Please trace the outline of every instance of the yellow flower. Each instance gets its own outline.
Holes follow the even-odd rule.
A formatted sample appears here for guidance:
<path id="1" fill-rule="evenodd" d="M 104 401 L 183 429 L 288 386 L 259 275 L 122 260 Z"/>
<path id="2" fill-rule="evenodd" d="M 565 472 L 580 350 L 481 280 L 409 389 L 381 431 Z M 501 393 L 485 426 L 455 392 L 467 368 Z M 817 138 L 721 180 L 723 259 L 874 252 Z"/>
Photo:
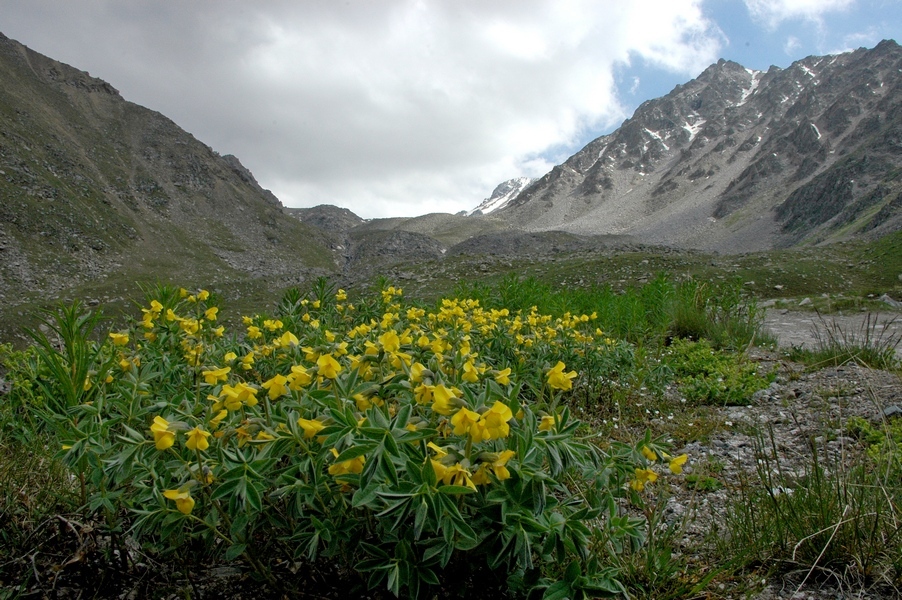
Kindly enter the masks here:
<path id="1" fill-rule="evenodd" d="M 515 455 L 515 451 L 511 450 L 507 450 L 500 452 L 497 459 L 491 462 L 492 469 L 499 482 L 510 478 L 510 473 L 506 466 L 507 462 Z"/>
<path id="2" fill-rule="evenodd" d="M 287 330 L 278 340 L 278 345 L 281 347 L 298 346 L 299 342 L 298 338 L 294 334 Z"/>
<path id="3" fill-rule="evenodd" d="M 214 321 L 217 319 L 217 315 L 219 308 L 214 306 L 207 309 L 204 313 L 205 318 L 209 321 Z"/>
<path id="4" fill-rule="evenodd" d="M 331 465 L 328 469 L 329 474 L 333 475 L 358 474 L 362 472 L 365 462 L 365 455 L 361 455 L 354 458 Z M 333 447 L 331 451 L 334 457 L 338 457 L 339 455 L 338 451 Z"/>
<path id="5" fill-rule="evenodd" d="M 434 386 L 430 386 L 422 383 L 415 388 L 414 389 L 414 393 L 415 401 L 419 404 L 428 404 L 433 401 L 433 394 Z"/>
<path id="6" fill-rule="evenodd" d="M 500 401 L 496 401 L 494 405 L 486 412 L 482 415 L 481 419 L 485 427 L 484 434 L 487 440 L 505 438 L 509 435 L 510 428 L 508 422 L 514 417 L 509 407 Z"/>
<path id="7" fill-rule="evenodd" d="M 453 433 L 456 435 L 463 435 L 469 432 L 474 437 L 480 434 L 480 430 L 476 427 L 480 418 L 479 414 L 464 407 L 457 411 L 451 419 L 451 423 L 454 427 Z"/>
<path id="8" fill-rule="evenodd" d="M 418 362 L 416 362 L 410 366 L 410 381 L 414 383 L 418 383 L 422 382 L 424 374 L 428 369 L 422 364 Z"/>
<path id="9" fill-rule="evenodd" d="M 463 364 L 463 373 L 461 377 L 462 380 L 471 383 L 476 383 L 479 379 L 479 373 L 472 360 L 469 360 Z"/>
<path id="10" fill-rule="evenodd" d="M 252 340 L 258 339 L 263 335 L 259 327 L 251 325 L 247 329 L 247 337 Z"/>
<path id="11" fill-rule="evenodd" d="M 316 419 L 310 419 L 298 418 L 297 424 L 304 430 L 304 439 L 311 439 L 321 430 L 325 428 L 325 424 Z"/>
<path id="12" fill-rule="evenodd" d="M 212 429 L 216 429 L 223 419 L 227 417 L 229 411 L 225 410 L 220 410 L 214 417 L 210 419 L 210 426 Z"/>
<path id="13" fill-rule="evenodd" d="M 195 504 L 194 500 L 191 496 L 189 490 L 184 487 L 171 490 L 166 490 L 162 493 L 167 499 L 174 500 L 176 504 L 176 508 L 182 513 L 186 515 L 190 514 Z"/>
<path id="14" fill-rule="evenodd" d="M 651 461 L 656 461 L 658 457 L 656 453 L 646 446 L 642 446 L 641 452 L 645 458 Z"/>
<path id="15" fill-rule="evenodd" d="M 179 322 L 180 328 L 190 335 L 195 335 L 202 327 L 199 321 L 192 319 L 183 319 Z"/>
<path id="16" fill-rule="evenodd" d="M 507 385 L 510 383 L 510 379 L 511 369 L 506 367 L 505 370 L 497 371 L 494 376 L 496 382 L 501 385 Z"/>
<path id="17" fill-rule="evenodd" d="M 442 478 L 443 483 L 450 485 L 465 486 L 474 490 L 477 488 L 472 480 L 472 474 L 458 462 L 454 465 L 446 468 Z"/>
<path id="18" fill-rule="evenodd" d="M 110 332 L 109 336 L 115 346 L 123 346 L 129 343 L 129 339 L 128 334 L 118 333 L 114 332 Z"/>
<path id="19" fill-rule="evenodd" d="M 450 415 L 457 404 L 455 401 L 459 398 L 456 394 L 460 392 L 455 388 L 448 388 L 442 384 L 434 386 L 430 386 L 434 401 L 431 407 L 433 411 L 446 416 Z"/>
<path id="20" fill-rule="evenodd" d="M 657 473 L 650 469 L 645 469 L 635 468 L 635 479 L 630 482 L 630 487 L 636 491 L 639 492 L 643 491 L 646 484 L 654 483 L 658 477 Z"/>
<path id="21" fill-rule="evenodd" d="M 200 290 L 200 291 L 197 295 L 197 300 L 202 302 L 207 300 L 209 297 L 210 293 L 206 290 Z"/>
<path id="22" fill-rule="evenodd" d="M 393 330 L 387 331 L 379 337 L 379 341 L 385 352 L 392 353 L 397 352 L 400 348 L 400 339 L 397 333 Z"/>
<path id="23" fill-rule="evenodd" d="M 682 454 L 678 456 L 670 459 L 669 463 L 669 467 L 670 471 L 674 474 L 680 474 L 683 469 L 683 465 L 687 462 L 688 458 L 688 454 Z"/>
<path id="24" fill-rule="evenodd" d="M 301 365 L 293 365 L 291 371 L 287 378 L 289 382 L 289 388 L 293 390 L 299 390 L 311 384 L 313 380 L 313 377 L 305 367 Z"/>
<path id="25" fill-rule="evenodd" d="M 154 436 L 156 449 L 161 451 L 167 449 L 173 445 L 175 440 L 175 433 L 169 429 L 171 423 L 159 416 L 155 416 L 150 429 Z"/>
<path id="26" fill-rule="evenodd" d="M 245 356 L 241 360 L 242 366 L 241 364 L 243 370 L 249 370 L 253 367 L 254 361 L 254 355 L 252 351 Z"/>
<path id="27" fill-rule="evenodd" d="M 286 377 L 280 374 L 277 374 L 273 377 L 260 385 L 261 387 L 268 390 L 268 395 L 271 400 L 274 400 L 283 395 L 288 394 L 288 388 L 286 384 L 288 381 Z"/>
<path id="28" fill-rule="evenodd" d="M 258 402 L 256 396 L 258 390 L 254 387 L 239 381 L 235 386 L 227 384 L 223 385 L 219 398 L 223 400 L 223 404 L 228 411 L 235 411 L 239 409 L 243 403 L 249 407 L 255 406 Z"/>
<path id="29" fill-rule="evenodd" d="M 347 295 L 345 291 L 345 290 L 339 288 L 336 294 L 335 295 L 335 300 L 339 302 L 343 302 L 347 299 Z"/>
<path id="30" fill-rule="evenodd" d="M 220 382 L 223 382 L 227 380 L 227 375 L 232 369 L 227 366 L 219 369 L 208 371 L 201 371 L 205 381 L 209 385 L 215 385 Z"/>
<path id="31" fill-rule="evenodd" d="M 224 362 L 231 362 L 237 359 L 237 354 L 234 352 L 230 351 L 225 354 L 223 358 Z"/>
<path id="32" fill-rule="evenodd" d="M 284 326 L 282 320 L 278 320 L 266 319 L 263 324 L 266 329 L 272 332 L 280 329 Z"/>
<path id="33" fill-rule="evenodd" d="M 546 415 L 542 417 L 538 427 L 538 431 L 549 431 L 553 430 L 556 424 L 556 420 L 555 416 L 551 415 Z"/>
<path id="34" fill-rule="evenodd" d="M 472 482 L 476 485 L 487 485 L 490 481 L 488 474 L 488 466 L 484 463 L 479 465 L 479 467 L 472 477 Z"/>
<path id="35" fill-rule="evenodd" d="M 317 364 L 319 368 L 319 374 L 329 379 L 335 379 L 342 370 L 340 363 L 330 354 L 324 354 L 317 359 Z"/>
<path id="36" fill-rule="evenodd" d="M 198 427 L 196 427 L 186 433 L 187 437 L 186 447 L 192 450 L 198 450 L 202 451 L 207 449 L 209 446 L 207 439 L 212 434 Z"/>
<path id="37" fill-rule="evenodd" d="M 564 372 L 565 364 L 561 361 L 559 361 L 556 366 L 549 371 L 547 375 L 547 380 L 550 387 L 566 391 L 572 389 L 572 381 L 577 375 L 576 371 Z"/>

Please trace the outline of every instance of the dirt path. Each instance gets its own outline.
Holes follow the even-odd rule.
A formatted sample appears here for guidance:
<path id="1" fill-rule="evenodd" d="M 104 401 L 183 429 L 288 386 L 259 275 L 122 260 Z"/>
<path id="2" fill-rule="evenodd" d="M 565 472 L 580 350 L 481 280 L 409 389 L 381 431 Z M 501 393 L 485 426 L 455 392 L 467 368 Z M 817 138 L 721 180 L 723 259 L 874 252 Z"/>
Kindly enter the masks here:
<path id="1" fill-rule="evenodd" d="M 852 342 L 869 340 L 878 343 L 883 340 L 898 340 L 902 335 L 902 315 L 896 312 L 839 314 L 821 316 L 814 312 L 770 308 L 767 312 L 765 319 L 765 329 L 776 336 L 780 347 L 803 346 L 810 349 L 817 347 L 819 341 L 828 341 L 831 335 L 841 341 Z M 897 355 L 902 359 L 902 343 L 896 349 Z"/>

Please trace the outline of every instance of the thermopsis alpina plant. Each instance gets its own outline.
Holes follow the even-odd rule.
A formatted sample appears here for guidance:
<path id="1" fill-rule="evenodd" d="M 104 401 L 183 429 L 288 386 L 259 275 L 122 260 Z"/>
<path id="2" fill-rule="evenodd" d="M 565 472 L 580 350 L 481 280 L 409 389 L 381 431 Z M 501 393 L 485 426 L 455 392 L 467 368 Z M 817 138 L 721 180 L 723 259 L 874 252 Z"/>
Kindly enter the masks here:
<path id="1" fill-rule="evenodd" d="M 163 552 L 191 547 L 202 553 L 242 559 L 275 586 L 291 586 L 270 574 L 275 561 L 337 561 L 397 595 L 418 596 L 432 586 L 448 587 L 474 578 L 445 576 L 467 570 L 494 574 L 516 591 L 538 590 L 556 598 L 621 594 L 615 570 L 598 562 L 592 540 L 605 539 L 632 546 L 642 543 L 644 521 L 621 513 L 630 496 L 652 487 L 659 475 L 679 472 L 686 456 L 673 458 L 648 438 L 633 446 L 610 444 L 605 452 L 583 437 L 562 396 L 580 385 L 580 375 L 559 358 L 608 351 L 611 345 L 587 314 L 553 318 L 533 311 L 485 310 L 474 300 L 446 299 L 434 310 L 404 304 L 402 289 L 388 285 L 360 311 L 343 292 L 321 281 L 310 295 L 288 294 L 277 314 L 245 316 L 240 336 L 224 331 L 215 298 L 208 293 L 155 289 L 134 325 L 107 338 L 98 354 L 113 366 L 95 386 L 91 401 L 70 407 L 55 418 L 64 424 L 64 460 L 86 474 L 89 508 L 127 516 L 123 525 L 137 541 Z"/>

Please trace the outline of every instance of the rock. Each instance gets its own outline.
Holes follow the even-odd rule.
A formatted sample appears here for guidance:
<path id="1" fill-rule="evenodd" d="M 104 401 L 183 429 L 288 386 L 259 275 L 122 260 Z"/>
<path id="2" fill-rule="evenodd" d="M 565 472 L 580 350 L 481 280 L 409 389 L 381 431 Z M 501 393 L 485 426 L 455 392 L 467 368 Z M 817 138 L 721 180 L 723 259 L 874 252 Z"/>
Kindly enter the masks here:
<path id="1" fill-rule="evenodd" d="M 805 306 L 810 305 L 812 301 L 811 300 L 811 299 L 807 297 L 800 301 L 799 306 Z"/>
<path id="2" fill-rule="evenodd" d="M 892 298 L 887 294 L 883 294 L 879 299 L 883 302 L 894 308 L 898 308 L 902 307 L 902 302 L 897 301 Z"/>
<path id="3" fill-rule="evenodd" d="M 882 413 L 884 418 L 891 418 L 898 417 L 902 416 L 902 408 L 898 405 L 892 405 L 885 408 Z"/>

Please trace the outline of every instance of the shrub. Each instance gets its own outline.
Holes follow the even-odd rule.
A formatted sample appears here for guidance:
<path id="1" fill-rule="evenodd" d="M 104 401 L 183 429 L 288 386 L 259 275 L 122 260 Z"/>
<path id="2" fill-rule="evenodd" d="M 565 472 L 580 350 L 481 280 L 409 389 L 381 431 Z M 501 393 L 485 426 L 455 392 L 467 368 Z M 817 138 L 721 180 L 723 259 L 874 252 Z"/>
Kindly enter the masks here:
<path id="1" fill-rule="evenodd" d="M 626 546 L 642 543 L 642 520 L 622 514 L 621 507 L 658 477 L 652 463 L 672 458 L 647 437 L 634 445 L 612 444 L 605 452 L 578 435 L 579 424 L 563 404 L 564 396 L 584 385 L 559 357 L 580 357 L 606 374 L 628 357 L 594 325 L 592 315 L 551 316 L 532 310 L 485 309 L 475 300 L 446 299 L 433 311 L 401 303 L 401 289 L 386 285 L 376 300 L 353 303 L 322 280 L 307 297 L 291 290 L 274 316 L 244 316 L 244 337 L 230 336 L 220 324 L 216 299 L 204 291 L 151 290 L 141 320 L 89 350 L 83 390 L 47 415 L 64 441 L 62 459 L 80 475 L 87 510 L 100 514 L 111 532 L 126 531 L 150 551 L 241 559 L 275 588 L 283 587 L 272 571 L 273 563 L 335 564 L 366 577 L 368 587 L 384 586 L 394 594 L 424 595 L 431 586 L 476 585 L 489 578 L 516 592 L 543 591 L 547 597 L 615 595 L 623 591 L 615 570 L 593 558 L 595 531 Z M 70 374 L 52 368 L 39 385 L 70 384 Z M 44 362 L 63 361 L 62 353 L 42 343 Z M 614 358 L 589 358 L 599 349 Z M 64 320 L 79 311 L 61 311 Z"/>

